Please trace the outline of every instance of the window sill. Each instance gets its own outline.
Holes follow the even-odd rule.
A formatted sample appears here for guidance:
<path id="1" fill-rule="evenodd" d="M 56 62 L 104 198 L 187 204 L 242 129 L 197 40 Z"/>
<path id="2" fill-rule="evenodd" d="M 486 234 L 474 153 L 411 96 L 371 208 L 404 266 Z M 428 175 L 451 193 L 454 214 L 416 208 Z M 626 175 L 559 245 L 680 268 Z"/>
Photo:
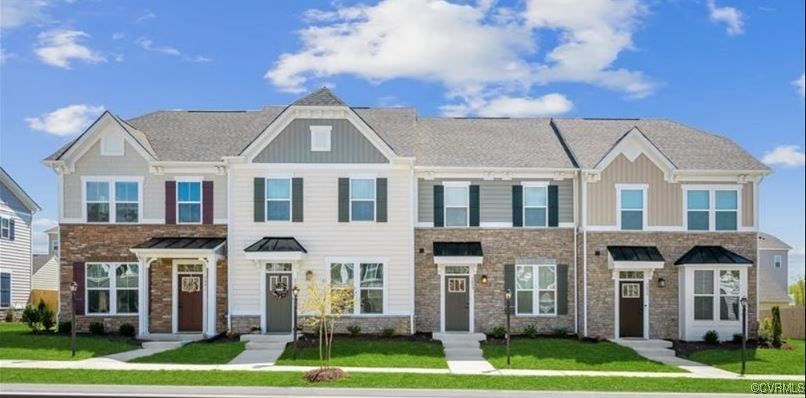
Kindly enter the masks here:
<path id="1" fill-rule="evenodd" d="M 137 316 L 140 314 L 136 313 L 117 313 L 113 314 L 109 313 L 85 313 L 85 315 L 83 316 L 90 317 L 98 318 L 103 317 L 128 317 Z"/>
<path id="2" fill-rule="evenodd" d="M 515 318 L 555 318 L 559 316 L 556 314 L 517 314 L 516 313 Z"/>

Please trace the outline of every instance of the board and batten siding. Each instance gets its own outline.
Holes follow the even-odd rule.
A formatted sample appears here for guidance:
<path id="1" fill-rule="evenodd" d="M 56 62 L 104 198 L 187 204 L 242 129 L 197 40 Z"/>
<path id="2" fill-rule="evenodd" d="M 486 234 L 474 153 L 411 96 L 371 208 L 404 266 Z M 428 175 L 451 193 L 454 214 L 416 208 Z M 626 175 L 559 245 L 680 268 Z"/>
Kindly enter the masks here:
<path id="1" fill-rule="evenodd" d="M 632 163 L 625 155 L 620 155 L 601 172 L 601 177 L 598 182 L 588 183 L 587 189 L 588 195 L 588 225 L 605 226 L 615 226 L 617 222 L 617 184 L 647 184 L 647 222 L 648 226 L 658 227 L 669 226 L 679 227 L 683 225 L 683 208 L 684 204 L 682 184 L 665 182 L 663 171 L 647 157 L 641 153 Z M 741 225 L 747 227 L 753 226 L 753 183 L 745 183 L 742 188 L 742 216 Z M 725 182 L 686 182 L 685 185 L 725 185 Z"/>
<path id="2" fill-rule="evenodd" d="M 289 124 L 271 143 L 258 154 L 254 160 L 255 163 L 350 163 L 354 164 L 365 163 L 388 163 L 389 161 L 350 121 L 341 119 L 296 119 Z M 331 151 L 311 151 L 311 126 L 331 126 Z"/>
<path id="3" fill-rule="evenodd" d="M 413 289 L 410 282 L 413 230 L 411 219 L 411 170 L 391 169 L 371 171 L 380 178 L 387 178 L 388 216 L 387 222 L 338 222 L 338 178 L 370 173 L 365 169 L 313 170 L 273 169 L 259 170 L 236 167 L 231 170 L 232 189 L 239 194 L 232 195 L 231 219 L 228 230 L 228 256 L 230 301 L 233 315 L 260 315 L 261 301 L 260 281 L 264 271 L 251 260 L 246 259 L 244 249 L 264 237 L 295 237 L 308 251 L 296 272 L 297 278 L 302 278 L 309 269 L 316 280 L 325 281 L 329 279 L 329 267 L 325 264 L 326 258 L 383 258 L 388 260 L 385 271 L 386 298 L 385 315 L 409 315 L 411 311 L 411 296 Z M 255 222 L 253 216 L 253 190 L 254 178 L 268 177 L 274 175 L 288 175 L 303 179 L 303 222 Z"/>
<path id="4" fill-rule="evenodd" d="M 0 215 L 14 221 L 15 227 L 14 240 L 0 238 L 0 272 L 9 272 L 11 276 L 11 306 L 17 308 L 24 307 L 29 297 L 31 286 L 32 253 L 31 228 L 32 216 L 29 211 L 19 200 L 4 184 L 0 184 Z"/>
<path id="5" fill-rule="evenodd" d="M 512 186 L 520 184 L 525 181 L 540 181 L 538 180 L 523 180 L 513 179 L 511 180 L 470 180 L 471 184 L 479 185 L 479 195 L 480 207 L 479 212 L 480 222 L 512 223 Z M 441 184 L 451 179 L 439 179 L 429 180 L 418 178 L 418 222 L 427 223 L 433 222 L 433 186 Z M 573 183 L 571 179 L 558 181 L 549 179 L 549 185 L 558 185 L 558 215 L 559 223 L 573 223 Z M 454 179 L 454 181 L 469 181 L 466 179 Z"/>
<path id="6" fill-rule="evenodd" d="M 206 181 L 214 181 L 214 220 L 227 218 L 227 180 L 226 175 L 195 173 L 195 172 L 179 174 L 166 173 L 162 175 L 156 175 L 149 172 L 148 162 L 126 141 L 123 156 L 102 156 L 100 150 L 100 139 L 76 162 L 75 172 L 63 176 L 64 211 L 63 218 L 68 219 L 83 219 L 82 187 L 81 176 L 140 176 L 144 177 L 143 186 L 143 213 L 140 219 L 153 220 L 164 223 L 165 211 L 165 181 L 170 181 L 184 177 L 201 177 Z"/>

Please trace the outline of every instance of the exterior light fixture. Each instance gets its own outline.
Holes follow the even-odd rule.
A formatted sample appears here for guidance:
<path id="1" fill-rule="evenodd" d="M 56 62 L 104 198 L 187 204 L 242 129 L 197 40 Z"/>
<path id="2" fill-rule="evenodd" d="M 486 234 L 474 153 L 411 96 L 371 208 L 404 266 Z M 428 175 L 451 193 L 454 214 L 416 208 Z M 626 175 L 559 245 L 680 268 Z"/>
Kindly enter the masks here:
<path id="1" fill-rule="evenodd" d="M 658 287 L 661 288 L 665 288 L 666 286 L 666 280 L 663 278 L 659 278 L 658 281 Z"/>
<path id="2" fill-rule="evenodd" d="M 484 285 L 487 285 L 489 281 L 487 275 L 482 275 L 480 279 L 480 283 Z"/>
<path id="3" fill-rule="evenodd" d="M 313 271 L 309 270 L 308 270 L 305 275 L 307 280 L 309 281 L 313 279 Z"/>

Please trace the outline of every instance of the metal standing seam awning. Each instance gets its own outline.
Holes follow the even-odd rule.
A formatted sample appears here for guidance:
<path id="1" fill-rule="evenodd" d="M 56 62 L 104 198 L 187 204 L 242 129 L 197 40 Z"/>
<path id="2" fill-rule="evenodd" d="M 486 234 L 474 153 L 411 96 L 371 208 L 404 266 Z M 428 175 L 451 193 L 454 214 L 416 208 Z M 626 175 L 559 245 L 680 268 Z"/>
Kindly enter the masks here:
<path id="1" fill-rule="evenodd" d="M 742 266 L 752 266 L 753 262 L 747 258 L 731 251 L 721 246 L 695 246 L 677 260 L 674 264 L 679 266 L 692 265 L 719 265 Z"/>
<path id="2" fill-rule="evenodd" d="M 245 255 L 247 259 L 254 260 L 287 261 L 300 261 L 308 251 L 293 237 L 264 237 L 244 249 Z"/>
<path id="3" fill-rule="evenodd" d="M 656 246 L 608 246 L 608 264 L 609 268 L 619 270 L 652 269 L 659 269 L 663 268 L 665 260 Z"/>
<path id="4" fill-rule="evenodd" d="M 129 250 L 140 258 L 161 258 L 194 257 L 203 257 L 216 254 L 224 254 L 219 252 L 222 247 L 226 244 L 226 238 L 220 237 L 154 237 L 129 249 Z"/>
<path id="5" fill-rule="evenodd" d="M 481 242 L 434 242 L 433 246 L 434 264 L 483 264 L 483 252 Z"/>

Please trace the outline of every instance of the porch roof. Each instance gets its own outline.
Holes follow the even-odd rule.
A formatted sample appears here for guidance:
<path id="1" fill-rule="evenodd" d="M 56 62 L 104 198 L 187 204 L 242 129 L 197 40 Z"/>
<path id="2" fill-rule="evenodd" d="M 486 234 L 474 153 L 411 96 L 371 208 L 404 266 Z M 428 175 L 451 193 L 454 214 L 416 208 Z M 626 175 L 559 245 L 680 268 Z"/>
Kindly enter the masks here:
<path id="1" fill-rule="evenodd" d="M 481 242 L 434 242 L 433 246 L 434 264 L 481 264 L 483 261 L 483 252 Z"/>
<path id="2" fill-rule="evenodd" d="M 700 264 L 720 264 L 743 265 L 750 265 L 754 262 L 747 258 L 731 251 L 721 246 L 695 246 L 675 262 L 675 265 Z"/>
<path id="3" fill-rule="evenodd" d="M 619 270 L 659 269 L 663 267 L 665 260 L 656 246 L 608 246 L 608 262 L 609 268 Z"/>
<path id="4" fill-rule="evenodd" d="M 155 237 L 132 247 L 133 250 L 144 249 L 175 250 L 214 250 L 218 248 L 226 242 L 226 238 L 220 237 Z"/>
<path id="5" fill-rule="evenodd" d="M 244 249 L 247 259 L 258 260 L 296 261 L 302 259 L 302 256 L 308 251 L 293 237 L 264 237 Z"/>

